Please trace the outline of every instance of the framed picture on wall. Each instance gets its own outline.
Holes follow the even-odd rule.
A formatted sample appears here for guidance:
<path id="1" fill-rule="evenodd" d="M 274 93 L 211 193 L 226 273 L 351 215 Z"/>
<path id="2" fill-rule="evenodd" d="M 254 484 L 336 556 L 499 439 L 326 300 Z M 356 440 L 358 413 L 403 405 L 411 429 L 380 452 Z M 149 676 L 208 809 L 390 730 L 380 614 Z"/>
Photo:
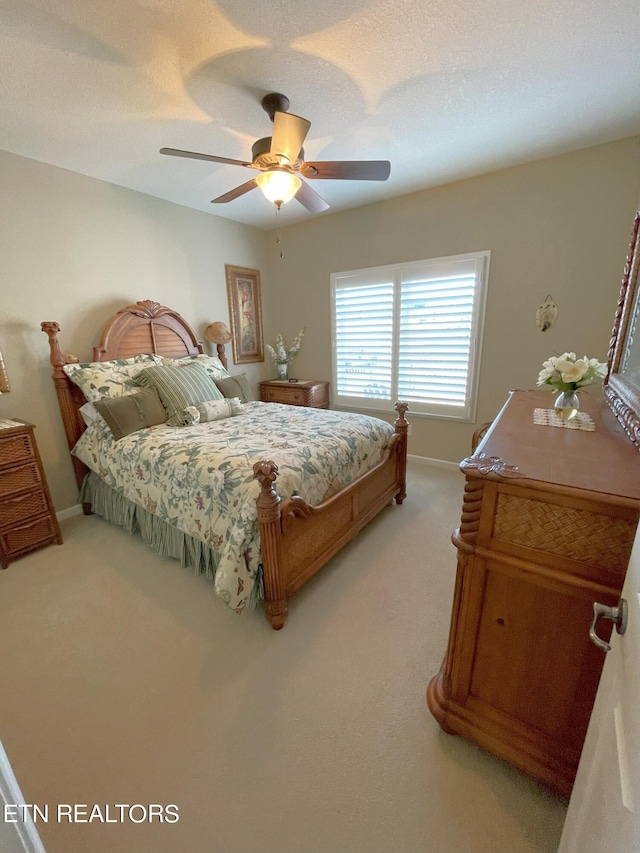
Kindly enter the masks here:
<path id="1" fill-rule="evenodd" d="M 227 290 L 232 338 L 233 359 L 236 364 L 264 361 L 260 276 L 259 271 L 225 264 Z"/>

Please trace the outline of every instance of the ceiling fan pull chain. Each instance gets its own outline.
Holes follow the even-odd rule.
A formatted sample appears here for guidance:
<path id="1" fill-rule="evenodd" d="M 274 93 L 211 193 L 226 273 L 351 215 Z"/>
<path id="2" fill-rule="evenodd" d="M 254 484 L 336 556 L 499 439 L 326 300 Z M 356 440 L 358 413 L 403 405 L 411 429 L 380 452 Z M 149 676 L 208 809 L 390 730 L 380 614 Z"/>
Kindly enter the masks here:
<path id="1" fill-rule="evenodd" d="M 278 207 L 276 207 L 276 244 L 280 246 L 280 258 L 282 259 L 284 256 L 281 244 L 280 230 L 279 221 L 279 212 L 280 212 Z"/>

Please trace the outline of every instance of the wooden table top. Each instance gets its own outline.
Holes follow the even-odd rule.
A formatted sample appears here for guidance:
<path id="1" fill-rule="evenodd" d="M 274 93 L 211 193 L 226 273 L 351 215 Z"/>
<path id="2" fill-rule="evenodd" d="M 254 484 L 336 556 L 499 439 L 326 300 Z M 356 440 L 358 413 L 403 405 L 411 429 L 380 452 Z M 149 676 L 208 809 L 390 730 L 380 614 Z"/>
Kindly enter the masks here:
<path id="1" fill-rule="evenodd" d="M 553 409 L 555 394 L 550 390 L 512 391 L 504 407 L 476 451 L 485 455 L 500 457 L 506 465 L 515 466 L 529 479 L 576 489 L 614 495 L 640 502 L 640 455 L 609 408 L 601 388 L 580 392 L 580 411 L 589 415 L 595 423 L 594 432 L 533 423 L 534 408 Z"/>

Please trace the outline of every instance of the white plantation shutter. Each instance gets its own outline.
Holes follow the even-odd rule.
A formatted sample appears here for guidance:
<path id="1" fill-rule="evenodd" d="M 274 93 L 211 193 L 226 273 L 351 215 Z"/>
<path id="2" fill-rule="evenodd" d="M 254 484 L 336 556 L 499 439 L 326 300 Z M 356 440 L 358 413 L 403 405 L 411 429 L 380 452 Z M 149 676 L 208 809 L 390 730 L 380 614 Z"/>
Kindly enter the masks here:
<path id="1" fill-rule="evenodd" d="M 475 416 L 475 401 L 489 251 L 475 254 L 332 275 L 334 344 L 334 391 L 337 405 L 388 410 L 389 404 L 398 399 L 407 400 L 414 414 L 469 420 Z"/>
<path id="2" fill-rule="evenodd" d="M 393 313 L 394 287 L 392 282 L 378 284 L 349 286 L 337 289 L 335 300 L 335 337 L 337 358 L 336 387 L 339 395 L 350 396 L 381 397 L 389 401 L 392 389 L 393 340 Z"/>

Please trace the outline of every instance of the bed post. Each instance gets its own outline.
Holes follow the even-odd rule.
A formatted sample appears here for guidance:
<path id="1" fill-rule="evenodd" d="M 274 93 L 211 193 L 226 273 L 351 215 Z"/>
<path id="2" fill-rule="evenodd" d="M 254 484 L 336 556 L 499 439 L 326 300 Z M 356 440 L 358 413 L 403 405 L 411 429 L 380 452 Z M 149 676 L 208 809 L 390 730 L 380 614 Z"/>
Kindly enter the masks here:
<path id="1" fill-rule="evenodd" d="M 273 485 L 278 473 L 277 465 L 272 461 L 264 460 L 253 465 L 254 477 L 260 482 L 261 492 L 257 500 L 258 517 L 261 543 L 260 547 L 262 560 L 265 603 L 265 614 L 274 630 L 279 630 L 283 627 L 288 615 L 288 607 L 286 594 L 280 571 L 281 514 L 280 509 L 280 499 Z"/>
<path id="2" fill-rule="evenodd" d="M 73 387 L 63 370 L 64 365 L 78 362 L 78 358 L 73 355 L 63 354 L 60 348 L 57 335 L 60 330 L 59 323 L 51 321 L 43 321 L 40 328 L 47 334 L 50 347 L 50 361 L 53 368 L 52 376 L 54 383 L 61 413 L 68 445 L 70 450 L 74 447 L 85 427 L 79 416 L 77 403 L 74 397 Z M 88 469 L 76 456 L 71 457 L 78 486 L 80 488 Z M 88 509 L 84 504 L 85 515 Z"/>
<path id="3" fill-rule="evenodd" d="M 396 434 L 399 436 L 399 444 L 397 462 L 397 469 L 399 489 L 395 497 L 396 504 L 402 504 L 406 496 L 406 479 L 408 432 L 409 425 L 405 418 L 405 414 L 408 409 L 408 403 L 399 401 L 395 403 L 395 408 L 399 415 L 394 424 Z"/>
<path id="4" fill-rule="evenodd" d="M 226 351 L 225 344 L 218 343 L 216 346 L 217 350 L 217 355 L 219 359 L 225 368 L 226 370 L 228 367 L 228 363 L 226 355 Z"/>

